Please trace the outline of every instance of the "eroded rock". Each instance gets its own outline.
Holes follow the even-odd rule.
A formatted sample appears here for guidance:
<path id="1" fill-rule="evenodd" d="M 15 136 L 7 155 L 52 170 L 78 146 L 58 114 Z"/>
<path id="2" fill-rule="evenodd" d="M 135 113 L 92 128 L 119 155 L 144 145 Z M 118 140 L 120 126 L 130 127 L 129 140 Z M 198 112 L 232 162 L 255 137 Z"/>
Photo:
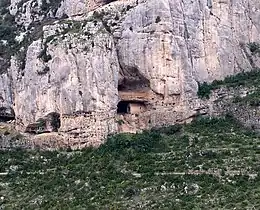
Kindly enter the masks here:
<path id="1" fill-rule="evenodd" d="M 25 56 L 25 64 L 23 69 L 19 65 L 19 60 L 17 54 L 12 57 L 10 70 L 0 75 L 0 107 L 9 108 L 14 110 L 16 121 L 16 129 L 36 133 L 52 132 L 48 135 L 42 133 L 40 140 L 46 136 L 57 135 L 57 141 L 63 141 L 62 145 L 70 145 L 74 148 L 101 144 L 108 134 L 119 132 L 134 132 L 153 127 L 189 121 L 197 115 L 199 111 L 205 113 L 209 112 L 206 103 L 197 98 L 198 82 L 209 81 L 226 78 L 226 76 L 260 67 L 260 59 L 248 49 L 247 44 L 251 42 L 260 42 L 260 4 L 258 0 L 248 1 L 239 0 L 235 2 L 206 0 L 200 1 L 141 0 L 95 1 L 69 0 L 48 3 L 46 9 L 42 9 L 43 3 L 39 0 L 37 5 L 34 0 L 24 2 L 17 0 L 12 2 L 9 8 L 17 23 L 23 27 L 26 32 L 26 36 L 35 35 L 31 42 L 24 46 Z M 57 130 L 50 124 L 51 120 L 45 118 L 50 113 L 60 113 L 60 126 Z M 124 104 L 124 113 L 118 112 L 118 103 Z M 43 127 L 38 119 L 44 119 Z"/>

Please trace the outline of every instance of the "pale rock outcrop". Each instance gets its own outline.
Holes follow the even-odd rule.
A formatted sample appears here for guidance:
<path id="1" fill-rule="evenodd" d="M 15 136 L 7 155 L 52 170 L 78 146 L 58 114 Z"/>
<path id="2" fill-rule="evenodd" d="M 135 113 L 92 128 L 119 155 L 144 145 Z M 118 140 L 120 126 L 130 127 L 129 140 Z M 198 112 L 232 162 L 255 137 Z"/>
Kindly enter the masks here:
<path id="1" fill-rule="evenodd" d="M 46 32 L 43 39 L 34 42 L 28 47 L 26 64 L 24 73 L 21 79 L 15 83 L 15 108 L 16 117 L 21 120 L 20 129 L 41 118 L 52 112 L 60 113 L 61 117 L 61 130 L 67 132 L 74 129 L 73 123 L 66 123 L 67 116 L 73 116 L 78 114 L 87 115 L 91 113 L 96 113 L 96 121 L 108 113 L 115 113 L 118 100 L 117 90 L 119 66 L 112 36 L 105 30 L 100 22 L 96 23 L 86 21 L 85 26 L 78 21 L 78 27 L 83 27 L 78 34 L 74 32 L 75 28 L 68 28 L 64 29 L 62 25 L 60 25 L 60 31 L 68 29 L 68 33 L 63 35 L 55 34 L 59 29 L 59 27 L 52 25 L 45 28 Z M 48 62 L 44 62 L 43 59 L 39 57 L 45 49 L 47 54 L 41 56 L 52 56 Z M 76 120 L 79 129 L 82 122 Z M 64 27 L 68 27 L 68 23 L 64 23 Z M 83 127 L 83 133 L 88 128 Z M 47 44 L 46 40 L 52 38 Z M 23 101 L 26 103 L 19 103 Z"/>
<path id="2" fill-rule="evenodd" d="M 77 15 L 86 14 L 88 10 L 87 4 L 88 6 L 88 0 L 77 0 L 79 1 L 71 0 L 64 0 L 65 1 L 61 2 L 61 5 L 57 11 L 57 17 L 61 17 L 65 14 L 70 17 L 73 16 Z"/>
<path id="3" fill-rule="evenodd" d="M 68 145 L 76 148 L 101 144 L 108 134 L 119 132 L 134 132 L 153 127 L 158 126 L 189 121 L 200 112 L 206 113 L 205 102 L 197 98 L 198 82 L 217 80 L 242 71 L 247 71 L 260 66 L 260 59 L 249 51 L 247 43 L 260 41 L 260 2 L 256 0 L 218 1 L 212 0 L 174 0 L 120 0 L 112 2 L 106 1 L 61 0 L 55 14 L 52 9 L 42 16 L 31 16 L 32 12 L 29 8 L 29 2 L 25 3 L 23 7 L 26 12 L 22 16 L 13 5 L 17 5 L 16 1 L 12 1 L 12 14 L 19 14 L 16 18 L 18 23 L 27 26 L 36 20 L 43 20 L 47 15 L 50 19 L 55 16 L 61 18 L 66 14 L 69 18 L 54 22 L 50 22 L 43 27 L 43 37 L 33 41 L 27 49 L 25 70 L 20 70 L 14 61 L 7 74 L 1 75 L 0 93 L 3 99 L 1 103 L 13 107 L 16 117 L 17 128 L 23 130 L 29 125 L 53 112 L 60 114 L 61 125 L 58 133 L 54 133 L 55 139 L 62 142 L 56 145 Z M 46 135 L 42 134 L 33 138 L 40 142 L 51 138 L 52 134 Z M 117 113 L 117 104 L 121 99 L 122 103 L 119 108 L 123 113 Z M 127 107 L 135 107 L 133 113 Z"/>
<path id="4" fill-rule="evenodd" d="M 10 79 L 10 75 L 7 74 L 7 73 L 3 73 L 5 74 L 0 75 L 0 112 L 0 117 L 1 117 L 5 119 L 13 118 L 15 117 L 13 109 L 13 92 Z"/>

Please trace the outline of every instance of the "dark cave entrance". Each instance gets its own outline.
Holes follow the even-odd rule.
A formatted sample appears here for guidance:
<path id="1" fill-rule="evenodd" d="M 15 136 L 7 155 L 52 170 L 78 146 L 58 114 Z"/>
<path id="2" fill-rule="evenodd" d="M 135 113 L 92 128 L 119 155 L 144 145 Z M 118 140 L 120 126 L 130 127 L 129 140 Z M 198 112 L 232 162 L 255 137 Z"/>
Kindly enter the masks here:
<path id="1" fill-rule="evenodd" d="M 117 113 L 120 114 L 125 114 L 129 113 L 129 106 L 130 102 L 126 101 L 120 101 L 117 106 Z"/>
<path id="2" fill-rule="evenodd" d="M 56 112 L 51 112 L 53 113 L 49 113 L 47 116 L 48 120 L 49 119 L 51 127 L 52 127 L 52 131 L 55 132 L 57 132 L 61 125 L 60 114 Z"/>
<path id="3" fill-rule="evenodd" d="M 120 114 L 138 114 L 142 112 L 146 111 L 147 108 L 145 102 L 143 101 L 120 101 L 118 104 L 117 109 L 117 113 Z"/>
<path id="4" fill-rule="evenodd" d="M 34 123 L 30 124 L 26 127 L 25 132 L 30 133 L 37 134 L 44 133 L 57 132 L 61 125 L 60 114 L 56 112 L 52 112 L 42 118 L 40 118 Z"/>
<path id="5" fill-rule="evenodd" d="M 4 116 L 0 116 L 0 122 L 6 122 L 10 121 L 15 120 L 15 117 Z"/>
<path id="6" fill-rule="evenodd" d="M 118 0 L 105 0 L 105 4 L 108 4 L 112 2 L 116 1 Z"/>
<path id="7" fill-rule="evenodd" d="M 6 122 L 8 121 L 15 120 L 15 114 L 12 108 L 0 107 L 0 122 Z"/>
<path id="8" fill-rule="evenodd" d="M 125 67 L 120 70 L 120 78 L 118 82 L 118 86 L 119 100 L 120 100 L 117 106 L 117 113 L 120 114 L 138 114 L 142 112 L 146 111 L 147 106 L 146 102 L 149 100 L 150 82 L 146 77 L 141 74 L 137 68 L 131 67 Z"/>
<path id="9" fill-rule="evenodd" d="M 118 91 L 140 91 L 147 90 L 150 86 L 150 85 L 149 81 L 143 80 L 131 80 L 125 79 L 120 83 L 119 83 L 118 87 Z"/>
<path id="10" fill-rule="evenodd" d="M 142 91 L 146 90 L 150 88 L 150 82 L 146 77 L 141 74 L 137 68 L 133 68 L 127 67 L 129 68 L 124 67 L 126 68 L 120 70 L 121 79 L 119 80 L 118 87 L 118 91 Z"/>

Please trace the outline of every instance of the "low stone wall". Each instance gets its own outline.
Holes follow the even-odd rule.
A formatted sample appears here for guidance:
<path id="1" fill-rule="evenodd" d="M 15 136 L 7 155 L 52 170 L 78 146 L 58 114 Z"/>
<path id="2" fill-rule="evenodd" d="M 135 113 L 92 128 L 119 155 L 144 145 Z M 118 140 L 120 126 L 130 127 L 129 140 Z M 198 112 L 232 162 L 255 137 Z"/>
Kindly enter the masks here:
<path id="1" fill-rule="evenodd" d="M 118 131 L 117 124 L 115 118 L 115 113 L 113 112 L 111 113 L 98 112 L 94 113 L 86 114 L 81 114 L 77 116 L 61 116 L 61 126 L 58 132 L 65 134 L 65 138 L 67 138 L 69 142 L 70 147 L 75 148 L 80 148 L 88 146 L 97 146 L 104 142 L 104 141 L 109 134 L 116 133 Z"/>

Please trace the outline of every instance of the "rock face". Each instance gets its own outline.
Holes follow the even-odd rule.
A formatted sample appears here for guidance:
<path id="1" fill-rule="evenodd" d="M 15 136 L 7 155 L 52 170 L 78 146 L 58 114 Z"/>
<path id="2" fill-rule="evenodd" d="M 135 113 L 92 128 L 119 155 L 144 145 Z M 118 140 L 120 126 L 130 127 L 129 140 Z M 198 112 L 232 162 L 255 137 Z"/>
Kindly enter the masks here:
<path id="1" fill-rule="evenodd" d="M 9 10 L 15 18 L 15 23 L 19 25 L 14 43 L 20 42 L 15 47 L 19 47 L 18 53 L 10 54 L 11 64 L 7 71 L 1 70 L 0 81 L 0 110 L 14 110 L 13 115 L 16 120 L 16 129 L 24 131 L 28 128 L 34 128 L 39 119 L 45 119 L 51 112 L 59 115 L 60 124 L 56 130 L 47 128 L 43 131 L 54 132 L 47 135 L 49 140 L 52 134 L 64 145 L 74 148 L 79 148 L 90 145 L 98 145 L 103 142 L 107 135 L 118 132 L 134 132 L 152 127 L 188 121 L 204 107 L 204 103 L 197 97 L 198 82 L 209 81 L 216 79 L 222 79 L 226 76 L 260 67 L 260 59 L 248 49 L 248 43 L 260 41 L 260 4 L 258 0 L 217 1 L 209 0 L 196 1 L 146 0 L 120 0 L 116 1 L 100 0 L 67 0 L 61 1 L 12 0 Z M 45 141 L 47 137 L 43 134 L 31 137 L 39 142 Z M 0 34 L 0 38 L 5 42 L 5 37 Z"/>

